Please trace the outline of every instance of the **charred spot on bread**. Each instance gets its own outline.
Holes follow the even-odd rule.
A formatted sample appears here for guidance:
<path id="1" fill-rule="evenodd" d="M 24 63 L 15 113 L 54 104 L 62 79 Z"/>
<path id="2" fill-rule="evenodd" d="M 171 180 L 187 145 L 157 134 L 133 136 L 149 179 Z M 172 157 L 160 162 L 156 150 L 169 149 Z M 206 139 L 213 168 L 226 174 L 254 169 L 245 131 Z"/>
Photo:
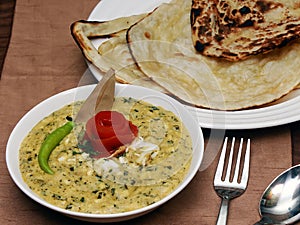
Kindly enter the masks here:
<path id="1" fill-rule="evenodd" d="M 191 16 L 192 38 L 195 49 L 203 55 L 222 58 L 232 61 L 237 61 L 245 59 L 250 56 L 269 52 L 277 48 L 284 46 L 289 42 L 299 38 L 300 34 L 300 16 L 299 3 L 295 2 L 291 3 L 286 0 L 208 0 L 192 0 Z"/>

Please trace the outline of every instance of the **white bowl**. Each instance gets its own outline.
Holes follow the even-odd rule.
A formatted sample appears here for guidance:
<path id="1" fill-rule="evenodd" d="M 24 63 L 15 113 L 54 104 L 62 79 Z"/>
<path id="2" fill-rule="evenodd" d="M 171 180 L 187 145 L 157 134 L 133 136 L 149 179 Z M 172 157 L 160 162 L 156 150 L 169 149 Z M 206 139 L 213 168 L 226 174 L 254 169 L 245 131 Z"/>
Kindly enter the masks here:
<path id="1" fill-rule="evenodd" d="M 112 214 L 101 214 L 79 213 L 60 208 L 49 203 L 42 199 L 29 188 L 22 178 L 19 168 L 19 148 L 22 141 L 30 131 L 38 122 L 51 113 L 76 100 L 85 100 L 94 88 L 96 85 L 89 85 L 71 89 L 55 95 L 47 99 L 40 103 L 28 112 L 17 124 L 11 134 L 8 141 L 6 151 L 6 161 L 9 172 L 13 180 L 16 184 L 24 193 L 37 202 L 44 206 L 61 213 L 67 216 L 81 220 L 93 222 L 114 222 L 126 220 L 143 215 L 153 210 L 166 202 L 172 198 L 185 188 L 195 175 L 199 168 L 202 161 L 204 149 L 204 141 L 202 131 L 194 117 L 178 102 L 172 98 L 159 92 L 141 87 L 130 85 L 116 84 L 116 96 L 125 96 L 146 101 L 154 105 L 161 106 L 177 115 L 183 121 L 191 136 L 193 144 L 193 155 L 190 170 L 182 182 L 174 191 L 164 198 L 152 205 L 128 212 Z"/>

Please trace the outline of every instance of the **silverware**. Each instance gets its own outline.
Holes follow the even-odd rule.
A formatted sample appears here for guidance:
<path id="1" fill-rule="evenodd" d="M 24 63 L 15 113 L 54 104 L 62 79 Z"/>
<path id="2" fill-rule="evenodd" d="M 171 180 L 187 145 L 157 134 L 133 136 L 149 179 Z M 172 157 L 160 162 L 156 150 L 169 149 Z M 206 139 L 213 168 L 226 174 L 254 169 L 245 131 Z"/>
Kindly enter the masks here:
<path id="1" fill-rule="evenodd" d="M 285 171 L 275 178 L 271 183 L 266 189 L 263 194 L 260 201 L 260 214 L 262 215 L 262 219 L 254 225 L 273 224 L 290 224 L 294 223 L 300 219 L 300 164 Z"/>
<path id="2" fill-rule="evenodd" d="M 236 161 L 235 170 L 233 175 L 233 179 L 231 181 L 231 171 L 233 166 L 232 163 L 233 159 L 235 142 L 235 138 L 232 138 L 232 141 L 228 161 L 227 169 L 225 174 L 225 178 L 223 180 L 223 171 L 227 167 L 224 167 L 226 159 L 228 137 L 226 137 L 223 146 L 218 165 L 215 175 L 214 180 L 214 188 L 217 194 L 223 199 L 221 204 L 217 222 L 216 225 L 222 225 L 227 223 L 227 219 L 229 204 L 230 200 L 239 196 L 244 193 L 247 186 L 249 173 L 250 155 L 250 139 L 248 139 L 244 156 L 244 163 L 242 172 L 240 174 L 240 164 L 242 156 L 243 148 L 243 139 L 241 138 Z"/>

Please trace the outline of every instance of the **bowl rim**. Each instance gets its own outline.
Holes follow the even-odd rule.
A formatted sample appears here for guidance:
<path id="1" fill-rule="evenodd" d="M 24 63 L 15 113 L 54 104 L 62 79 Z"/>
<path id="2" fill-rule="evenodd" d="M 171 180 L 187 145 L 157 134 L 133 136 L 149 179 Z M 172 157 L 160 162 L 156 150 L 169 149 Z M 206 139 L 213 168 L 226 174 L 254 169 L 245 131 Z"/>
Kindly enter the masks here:
<path id="1" fill-rule="evenodd" d="M 97 84 L 91 84 L 73 88 L 57 93 L 42 101 L 29 110 L 16 124 L 11 133 L 7 142 L 6 151 L 6 163 L 10 176 L 19 189 L 29 197 L 40 204 L 55 211 L 59 212 L 72 217 L 76 217 L 100 219 L 110 219 L 131 217 L 135 215 L 144 214 L 148 211 L 150 211 L 167 202 L 183 190 L 195 176 L 202 162 L 204 153 L 204 139 L 201 127 L 194 116 L 179 102 L 173 98 L 163 93 L 151 89 L 133 85 L 121 84 L 116 84 L 116 95 L 121 94 L 124 89 L 129 87 L 135 91 L 147 92 L 152 94 L 155 96 L 159 96 L 170 102 L 180 109 L 183 114 L 191 119 L 191 124 L 196 124 L 197 136 L 196 143 L 193 139 L 193 151 L 195 151 L 194 147 L 198 147 L 199 157 L 196 161 L 195 166 L 190 168 L 188 173 L 180 184 L 168 195 L 156 202 L 150 205 L 137 209 L 120 213 L 100 214 L 80 212 L 77 212 L 64 209 L 49 203 L 41 198 L 29 188 L 21 176 L 19 169 L 19 158 L 17 158 L 17 166 L 12 163 L 12 159 L 17 157 L 11 155 L 11 150 L 15 144 L 13 142 L 20 129 L 24 126 L 33 113 L 42 109 L 49 103 L 53 103 L 57 98 L 61 98 L 63 96 L 80 94 L 81 95 L 87 95 L 82 99 L 75 99 L 78 100 L 84 100 L 94 88 Z M 51 106 L 52 109 L 43 111 L 41 117 L 44 117 L 54 111 L 70 103 L 65 101 L 64 105 L 60 104 L 55 104 L 55 106 Z M 27 133 L 22 135 L 24 137 L 19 137 L 20 144 Z M 30 131 L 33 126 L 26 128 Z M 14 151 L 17 152 L 19 157 L 19 149 Z M 34 125 L 41 119 L 37 119 Z M 17 178 L 20 176 L 21 180 Z M 82 96 L 78 97 L 82 98 Z"/>

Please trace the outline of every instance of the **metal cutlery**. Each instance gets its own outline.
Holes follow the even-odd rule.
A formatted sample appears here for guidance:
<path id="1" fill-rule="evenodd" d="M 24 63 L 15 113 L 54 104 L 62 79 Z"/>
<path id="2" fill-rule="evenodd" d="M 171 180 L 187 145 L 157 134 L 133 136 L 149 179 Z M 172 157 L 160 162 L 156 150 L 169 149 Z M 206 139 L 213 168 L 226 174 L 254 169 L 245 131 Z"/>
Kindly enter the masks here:
<path id="1" fill-rule="evenodd" d="M 235 139 L 233 136 L 232 140 L 228 160 L 227 166 L 226 173 L 223 175 L 223 171 L 225 171 L 226 165 L 225 166 L 228 138 L 226 137 L 223 145 L 222 150 L 217 168 L 214 179 L 214 188 L 217 194 L 223 199 L 221 204 L 217 222 L 216 225 L 224 225 L 227 223 L 227 219 L 229 204 L 230 200 L 239 196 L 244 193 L 246 189 L 248 181 L 250 160 L 250 139 L 247 140 L 246 148 L 244 156 L 242 172 L 240 170 L 243 148 L 243 138 L 241 138 L 236 159 L 236 163 L 234 167 L 233 162 L 235 147 Z M 233 178 L 231 179 L 232 175 L 231 170 L 234 168 Z M 226 176 L 223 180 L 224 175 Z"/>

